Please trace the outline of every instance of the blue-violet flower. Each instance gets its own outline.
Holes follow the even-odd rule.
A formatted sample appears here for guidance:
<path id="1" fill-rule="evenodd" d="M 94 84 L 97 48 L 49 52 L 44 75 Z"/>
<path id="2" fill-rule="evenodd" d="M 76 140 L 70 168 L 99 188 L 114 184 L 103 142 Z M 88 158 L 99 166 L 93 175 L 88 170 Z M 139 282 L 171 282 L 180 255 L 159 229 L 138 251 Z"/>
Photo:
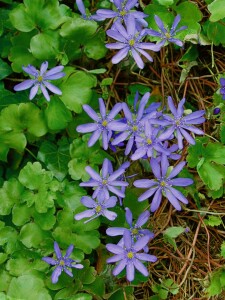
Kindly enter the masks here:
<path id="1" fill-rule="evenodd" d="M 48 71 L 47 70 L 48 66 L 48 62 L 46 61 L 41 64 L 41 66 L 40 71 L 35 68 L 34 66 L 30 65 L 26 67 L 22 67 L 24 71 L 33 77 L 33 79 L 26 80 L 23 82 L 14 86 L 14 90 L 16 91 L 20 91 L 25 90 L 31 88 L 29 98 L 31 100 L 35 97 L 39 89 L 40 88 L 44 96 L 47 101 L 50 101 L 50 97 L 48 92 L 47 89 L 54 93 L 58 95 L 62 95 L 62 93 L 60 89 L 54 85 L 49 82 L 49 80 L 54 80 L 59 79 L 65 76 L 65 73 L 61 72 L 64 68 L 64 66 L 58 66 L 53 68 Z"/>
<path id="2" fill-rule="evenodd" d="M 69 246 L 64 257 L 63 257 L 58 244 L 55 240 L 54 244 L 54 248 L 57 259 L 54 259 L 50 257 L 43 257 L 42 260 L 51 265 L 57 266 L 56 267 L 52 274 L 51 279 L 53 284 L 57 283 L 59 277 L 63 271 L 68 275 L 71 277 L 73 277 L 73 275 L 71 271 L 67 268 L 73 268 L 82 269 L 84 266 L 81 264 L 77 263 L 77 261 L 70 258 L 69 257 L 71 254 L 73 250 L 74 246 L 72 245 Z"/>

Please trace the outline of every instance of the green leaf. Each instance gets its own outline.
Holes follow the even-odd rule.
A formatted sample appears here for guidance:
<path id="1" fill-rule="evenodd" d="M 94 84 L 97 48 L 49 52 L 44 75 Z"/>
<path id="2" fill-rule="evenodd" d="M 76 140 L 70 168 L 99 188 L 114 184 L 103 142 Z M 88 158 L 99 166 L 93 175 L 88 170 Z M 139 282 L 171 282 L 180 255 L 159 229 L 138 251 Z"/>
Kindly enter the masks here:
<path id="1" fill-rule="evenodd" d="M 16 230 L 12 227 L 8 226 L 6 226 L 0 229 L 0 244 L 1 246 L 6 244 L 7 247 L 5 252 L 8 253 L 12 253 L 11 248 L 13 245 L 13 251 L 16 251 L 17 246 L 16 248 L 17 235 L 18 235 Z"/>
<path id="2" fill-rule="evenodd" d="M 209 218 L 208 219 L 204 219 L 204 223 L 207 225 L 214 227 L 214 226 L 218 226 L 222 224 L 222 221 L 220 217 L 212 215 L 211 215 L 207 217 Z"/>
<path id="3" fill-rule="evenodd" d="M 164 236 L 165 235 L 171 238 L 175 238 L 179 236 L 179 235 L 185 231 L 185 228 L 177 226 L 175 226 L 167 228 L 164 232 Z"/>
<path id="4" fill-rule="evenodd" d="M 24 4 L 19 4 L 16 8 L 11 11 L 10 15 L 10 19 L 14 27 L 20 31 L 27 32 L 31 31 L 35 28 L 44 30 L 49 29 L 55 29 L 67 20 L 67 16 L 69 12 L 68 6 L 58 4 L 60 3 L 56 0 L 41 0 L 37 1 L 29 0 L 24 0 Z"/>
<path id="5" fill-rule="evenodd" d="M 67 127 L 68 123 L 72 121 L 72 116 L 71 112 L 67 109 L 63 102 L 56 96 L 53 96 L 47 107 L 45 111 L 45 119 L 46 117 L 48 127 L 50 130 L 57 131 L 61 130 Z"/>
<path id="6" fill-rule="evenodd" d="M 215 22 L 220 20 L 224 18 L 225 18 L 224 3 L 224 1 L 222 0 L 215 0 L 210 4 L 208 5 L 208 9 L 211 14 L 210 18 L 208 19 L 212 22 Z"/>
<path id="7" fill-rule="evenodd" d="M 36 35 L 31 39 L 30 44 L 30 50 L 34 57 L 40 60 L 47 60 L 56 58 L 59 53 L 59 36 L 58 32 L 48 31 L 46 32 L 42 32 L 37 35 Z"/>
<path id="8" fill-rule="evenodd" d="M 216 273 L 212 274 L 209 287 L 207 288 L 208 296 L 212 296 L 219 295 L 221 293 L 222 289 L 220 280 L 221 270 L 218 272 L 214 272 Z"/>
<path id="9" fill-rule="evenodd" d="M 33 223 L 27 223 L 29 224 L 25 224 L 21 229 L 19 237 L 20 241 L 28 248 L 33 248 L 31 247 L 38 248 L 39 248 L 43 240 L 47 235 L 47 233 L 42 230 L 37 224 Z"/>
<path id="10" fill-rule="evenodd" d="M 52 180 L 52 173 L 43 169 L 42 168 L 41 164 L 38 162 L 34 162 L 33 164 L 30 162 L 28 162 L 26 166 L 21 170 L 18 178 L 21 183 L 27 188 L 31 190 L 37 190 L 42 187 L 46 184 L 50 183 Z"/>
<path id="11" fill-rule="evenodd" d="M 157 0 L 157 2 L 161 5 L 165 6 L 169 6 L 173 5 L 175 0 Z"/>
<path id="12" fill-rule="evenodd" d="M 60 31 L 60 35 L 65 38 L 72 40 L 75 40 L 78 44 L 83 44 L 94 35 L 98 26 L 96 22 L 95 21 L 85 20 L 79 16 L 75 14 L 73 18 L 69 18 L 68 21 L 63 24 Z"/>
<path id="13" fill-rule="evenodd" d="M 215 23 L 208 21 L 206 21 L 206 22 L 203 27 L 204 27 L 207 33 L 207 36 L 210 41 L 213 42 L 214 45 L 217 46 L 221 44 L 224 45 L 225 43 L 225 29 L 223 25 L 219 22 L 215 22 Z"/>
<path id="14" fill-rule="evenodd" d="M 2 188 L 0 190 L 0 199 L 2 199 L 2 201 L 0 201 L 0 215 L 6 215 L 10 214 L 11 210 L 15 203 L 17 203 L 22 200 L 22 194 L 24 190 L 24 188 L 18 180 L 14 178 L 10 178 L 10 180 L 9 181 L 5 181 Z"/>
<path id="15" fill-rule="evenodd" d="M 0 269 L 0 291 L 7 291 L 11 280 L 11 275 L 10 277 L 9 273 L 2 269 L 1 271 Z M 0 294 L 0 299 L 2 300 L 4 300 L 4 298 L 2 299 L 1 296 L 1 292 Z"/>
<path id="16" fill-rule="evenodd" d="M 30 300 L 30 299 L 41 300 L 50 300 L 52 299 L 48 292 L 44 287 L 44 283 L 41 279 L 36 277 L 32 275 L 23 275 L 17 278 L 13 278 L 11 282 L 10 283 L 7 295 L 10 297 L 17 299 Z"/>
<path id="17" fill-rule="evenodd" d="M 12 258 L 7 261 L 6 269 L 8 270 L 10 275 L 17 276 L 28 274 L 30 271 L 34 270 L 45 271 L 46 269 L 46 263 L 39 258 L 37 259 L 33 259 L 29 257 L 23 257 L 21 256 L 17 258 Z"/>
<path id="18" fill-rule="evenodd" d="M 107 51 L 108 51 L 106 47 L 105 46 L 105 33 L 103 32 L 101 33 L 99 33 L 93 37 L 89 39 L 88 40 L 85 44 L 84 48 L 84 52 L 87 56 L 89 58 L 96 60 L 98 60 L 104 57 L 105 57 Z"/>
<path id="19" fill-rule="evenodd" d="M 28 208 L 26 204 L 15 204 L 12 211 L 12 222 L 17 226 L 21 226 L 28 222 L 29 222 L 30 219 L 33 211 L 33 208 L 29 207 Z"/>
<path id="20" fill-rule="evenodd" d="M 225 241 L 223 241 L 223 243 L 221 245 L 221 250 L 220 254 L 224 259 L 225 257 Z"/>
<path id="21" fill-rule="evenodd" d="M 6 77 L 12 73 L 12 70 L 10 66 L 5 62 L 1 59 L 0 60 L 0 80 L 1 80 Z"/>
<path id="22" fill-rule="evenodd" d="M 85 293 L 78 293 L 75 295 L 70 297 L 71 300 L 91 300 L 93 299 L 92 296 Z"/>
<path id="23" fill-rule="evenodd" d="M 66 139 L 60 141 L 57 146 L 49 141 L 44 141 L 41 145 L 40 149 L 38 153 L 38 159 L 39 159 L 46 164 L 46 166 L 60 182 L 64 179 L 68 172 L 68 164 L 70 160 L 69 149 L 69 145 Z"/>
<path id="24" fill-rule="evenodd" d="M 56 222 L 56 217 L 54 215 L 55 211 L 55 207 L 52 207 L 54 208 L 50 208 L 46 213 L 39 213 L 36 211 L 34 211 L 33 215 L 35 223 L 40 226 L 41 229 L 46 230 L 51 230 Z"/>
<path id="25" fill-rule="evenodd" d="M 62 96 L 60 96 L 60 98 L 69 109 L 77 113 L 81 113 L 82 111 L 82 105 L 88 103 L 91 99 L 92 95 L 92 91 L 91 89 L 96 86 L 97 82 L 96 77 L 93 75 L 89 73 L 81 71 L 74 71 L 71 67 L 68 71 L 68 67 L 65 71 L 67 75 L 63 80 L 62 85 L 61 83 L 60 88 L 62 92 Z"/>

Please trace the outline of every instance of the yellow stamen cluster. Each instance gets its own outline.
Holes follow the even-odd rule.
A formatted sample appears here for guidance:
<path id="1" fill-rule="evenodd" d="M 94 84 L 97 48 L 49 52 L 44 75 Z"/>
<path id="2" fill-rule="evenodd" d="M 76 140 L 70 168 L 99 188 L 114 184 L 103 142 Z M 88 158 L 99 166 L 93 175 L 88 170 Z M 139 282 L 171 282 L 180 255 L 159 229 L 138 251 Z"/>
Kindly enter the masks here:
<path id="1" fill-rule="evenodd" d="M 59 264 L 60 266 L 64 266 L 65 264 L 64 260 L 60 260 Z"/>
<path id="2" fill-rule="evenodd" d="M 42 82 L 43 81 L 43 77 L 42 76 L 38 76 L 37 79 L 38 82 Z"/>
<path id="3" fill-rule="evenodd" d="M 102 209 L 102 208 L 99 204 L 97 207 L 96 205 L 95 211 L 98 213 L 100 213 Z"/>
<path id="4" fill-rule="evenodd" d="M 102 126 L 106 127 L 108 124 L 108 123 L 105 119 L 102 123 Z"/>
<path id="5" fill-rule="evenodd" d="M 126 15 L 126 11 L 124 10 L 123 9 L 120 13 L 121 16 L 125 16 Z"/>
<path id="6" fill-rule="evenodd" d="M 102 179 L 102 184 L 105 185 L 108 183 L 106 179 L 104 179 L 103 181 Z"/>
<path id="7" fill-rule="evenodd" d="M 133 40 L 132 38 L 129 42 L 130 47 L 131 46 L 134 46 L 135 42 L 134 38 Z"/>
<path id="8" fill-rule="evenodd" d="M 152 144 L 152 140 L 148 138 L 147 140 L 147 144 L 150 145 Z"/>
<path id="9" fill-rule="evenodd" d="M 132 129 L 134 132 L 138 131 L 138 126 L 134 125 L 132 128 Z"/>
<path id="10" fill-rule="evenodd" d="M 167 186 L 166 185 L 166 183 L 167 182 L 163 181 L 159 184 L 163 187 Z"/>
<path id="11" fill-rule="evenodd" d="M 138 229 L 136 228 L 135 228 L 132 230 L 132 234 L 135 235 L 139 234 L 138 233 Z"/>
<path id="12" fill-rule="evenodd" d="M 130 259 L 132 259 L 134 256 L 133 252 L 128 252 L 127 254 L 127 258 Z"/>
<path id="13" fill-rule="evenodd" d="M 169 34 L 168 32 L 165 34 L 166 38 L 169 38 L 167 39 L 171 38 L 170 32 Z"/>

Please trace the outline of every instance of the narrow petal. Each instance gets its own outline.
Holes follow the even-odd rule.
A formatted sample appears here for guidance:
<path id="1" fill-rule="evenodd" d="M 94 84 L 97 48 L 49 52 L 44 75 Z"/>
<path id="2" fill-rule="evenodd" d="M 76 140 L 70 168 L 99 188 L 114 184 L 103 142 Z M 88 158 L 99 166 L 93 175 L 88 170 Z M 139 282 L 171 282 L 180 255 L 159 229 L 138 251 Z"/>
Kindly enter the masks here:
<path id="1" fill-rule="evenodd" d="M 99 121 L 99 117 L 95 111 L 88 105 L 84 104 L 86 105 L 83 105 L 83 108 L 86 113 L 95 121 L 97 122 Z"/>
<path id="2" fill-rule="evenodd" d="M 111 244 L 107 244 L 106 247 L 106 249 L 114 254 L 122 254 L 124 253 L 124 249 L 121 247 L 117 245 Z"/>
<path id="3" fill-rule="evenodd" d="M 169 139 L 172 134 L 174 133 L 175 127 L 173 124 L 171 127 L 170 127 L 158 137 L 160 141 L 164 141 Z"/>
<path id="4" fill-rule="evenodd" d="M 136 29 L 136 23 L 134 18 L 130 13 L 127 18 L 127 31 L 128 35 L 133 37 L 135 35 Z"/>
<path id="5" fill-rule="evenodd" d="M 133 262 L 129 263 L 128 263 L 126 267 L 126 276 L 127 280 L 131 282 L 132 281 L 134 280 L 134 275 L 135 271 L 134 267 Z"/>
<path id="6" fill-rule="evenodd" d="M 170 179 L 170 184 L 172 184 L 174 186 L 187 186 L 193 184 L 193 180 L 189 178 L 176 178 L 171 180 Z"/>
<path id="7" fill-rule="evenodd" d="M 38 91 L 39 85 L 34 85 L 31 89 L 30 91 L 29 98 L 31 100 L 35 97 Z"/>
<path id="8" fill-rule="evenodd" d="M 127 207 L 125 208 L 126 214 L 125 212 L 126 221 L 131 228 L 132 225 L 133 218 L 131 210 Z"/>
<path id="9" fill-rule="evenodd" d="M 169 201 L 175 208 L 176 209 L 179 211 L 181 210 L 181 206 L 179 202 L 176 197 L 172 194 L 170 190 L 167 189 L 165 192 L 166 193 L 166 197 L 167 197 Z"/>
<path id="10" fill-rule="evenodd" d="M 124 241 L 125 248 L 129 250 L 128 251 L 131 249 L 132 245 L 132 240 L 131 233 L 128 229 L 124 229 L 123 239 Z"/>
<path id="11" fill-rule="evenodd" d="M 180 200 L 182 203 L 187 204 L 188 204 L 188 201 L 185 197 L 181 192 L 177 190 L 172 187 L 170 187 L 170 190 L 176 198 Z"/>
<path id="12" fill-rule="evenodd" d="M 40 69 L 40 76 L 44 76 L 42 75 L 47 71 L 48 67 L 48 62 L 46 61 L 42 63 Z"/>
<path id="13" fill-rule="evenodd" d="M 133 262 L 136 269 L 145 276 L 147 277 L 149 274 L 147 269 L 142 262 L 141 263 L 138 259 L 134 259 L 134 260 Z"/>
<path id="14" fill-rule="evenodd" d="M 154 188 L 152 188 L 150 189 L 145 192 L 140 196 L 139 195 L 138 201 L 141 201 L 145 200 L 149 198 L 157 191 L 158 187 L 158 186 Z"/>
<path id="15" fill-rule="evenodd" d="M 92 168 L 89 166 L 88 165 L 85 169 L 88 174 L 95 180 L 98 181 L 102 181 L 102 179 L 98 173 Z"/>
<path id="16" fill-rule="evenodd" d="M 41 90 L 44 96 L 47 101 L 50 101 L 50 97 L 47 90 L 43 84 L 40 85 L 41 89 Z"/>
<path id="17" fill-rule="evenodd" d="M 177 110 L 174 104 L 173 100 L 171 96 L 168 96 L 168 100 L 167 98 L 169 109 L 170 107 L 170 110 L 175 117 L 177 114 Z"/>
<path id="18" fill-rule="evenodd" d="M 185 98 L 184 98 L 179 102 L 177 112 L 177 117 L 181 117 L 182 116 L 184 111 L 184 107 L 183 106 L 185 102 Z"/>
<path id="19" fill-rule="evenodd" d="M 57 242 L 55 240 L 54 245 L 54 250 L 56 254 L 58 260 L 59 258 L 59 261 L 62 257 L 61 251 Z"/>
<path id="20" fill-rule="evenodd" d="M 106 9 L 98 9 L 96 12 L 96 14 L 100 16 L 104 16 L 106 18 L 113 18 L 117 16 L 118 14 L 118 13 L 112 10 Z"/>
<path id="21" fill-rule="evenodd" d="M 159 183 L 154 180 L 144 179 L 139 179 L 141 180 L 137 180 L 133 182 L 133 184 L 135 187 L 142 188 L 149 188 L 153 186 L 158 184 Z"/>
<path id="22" fill-rule="evenodd" d="M 167 31 L 161 19 L 156 15 L 154 17 L 156 23 L 160 30 L 164 33 L 168 32 Z"/>
<path id="23" fill-rule="evenodd" d="M 155 262 L 157 261 L 157 257 L 156 256 L 144 253 L 137 253 L 136 256 L 138 259 L 145 261 L 151 262 Z"/>
<path id="24" fill-rule="evenodd" d="M 143 226 L 148 220 L 150 216 L 150 212 L 148 211 L 144 211 L 138 218 L 137 223 L 136 221 L 136 226 L 139 227 Z"/>
<path id="25" fill-rule="evenodd" d="M 99 100 L 99 105 L 100 113 L 102 117 L 103 120 L 106 116 L 106 109 L 105 104 L 102 98 L 97 99 Z"/>
<path id="26" fill-rule="evenodd" d="M 82 15 L 86 15 L 85 7 L 82 0 L 76 0 L 76 3 L 79 10 Z"/>
<path id="27" fill-rule="evenodd" d="M 118 254 L 107 259 L 106 262 L 109 263 L 113 263 L 123 260 L 124 256 L 123 252 L 122 254 Z"/>
<path id="28" fill-rule="evenodd" d="M 64 257 L 65 259 L 69 257 L 73 251 L 74 247 L 75 246 L 71 244 L 68 248 Z"/>
<path id="29" fill-rule="evenodd" d="M 49 82 L 45 81 L 44 80 L 44 85 L 53 93 L 58 95 L 62 95 L 62 91 L 57 87 Z"/>
<path id="30" fill-rule="evenodd" d="M 122 108 L 122 104 L 120 103 L 116 103 L 118 104 L 115 104 L 113 108 L 111 110 L 108 115 L 108 120 L 111 121 L 111 119 L 112 119 L 120 112 Z"/>
<path id="31" fill-rule="evenodd" d="M 178 25 L 181 19 L 181 17 L 179 13 L 175 18 L 171 28 L 171 34 L 173 34 L 175 32 L 176 28 Z"/>
<path id="32" fill-rule="evenodd" d="M 115 212 L 110 211 L 106 209 L 105 209 L 103 213 L 103 217 L 104 215 L 108 220 L 113 221 L 116 219 L 117 215 Z"/>
<path id="33" fill-rule="evenodd" d="M 113 181 L 123 174 L 125 171 L 124 169 L 120 167 L 119 169 L 115 171 L 109 176 L 108 181 L 111 182 Z"/>
<path id="34" fill-rule="evenodd" d="M 127 263 L 126 260 L 127 259 L 124 259 L 120 261 L 117 266 L 116 266 L 112 272 L 114 276 L 117 276 L 120 272 L 121 274 L 121 271 L 125 268 Z"/>
<path id="35" fill-rule="evenodd" d="M 28 67 L 22 67 L 23 70 L 30 75 L 34 76 L 34 77 L 38 76 L 39 72 L 34 66 L 30 65 L 26 66 Z"/>
<path id="36" fill-rule="evenodd" d="M 103 162 L 101 171 L 102 173 L 102 178 L 106 178 L 108 176 L 109 172 L 109 161 L 106 157 Z"/>
<path id="37" fill-rule="evenodd" d="M 118 42 L 120 43 L 117 42 L 115 43 L 109 43 L 105 44 L 105 47 L 109 49 L 120 49 L 124 48 L 124 43 Z"/>
<path id="38" fill-rule="evenodd" d="M 80 133 L 87 133 L 92 132 L 98 129 L 98 124 L 94 123 L 87 123 L 89 124 L 84 124 L 77 126 L 76 131 Z"/>
<path id="39" fill-rule="evenodd" d="M 108 149 L 108 145 L 109 139 L 108 138 L 108 134 L 106 130 L 103 130 L 102 133 L 102 141 L 103 149 L 106 150 Z"/>
<path id="40" fill-rule="evenodd" d="M 108 186 L 109 191 L 110 191 L 119 197 L 120 197 L 124 198 L 125 196 L 125 194 L 120 190 L 112 186 Z"/>
<path id="41" fill-rule="evenodd" d="M 99 182 L 91 179 L 87 182 L 83 182 L 78 185 L 82 186 L 89 187 L 94 187 L 99 186 Z"/>
<path id="42" fill-rule="evenodd" d="M 134 136 L 130 136 L 130 137 L 126 146 L 125 153 L 123 154 L 127 155 L 131 152 L 134 142 Z"/>
<path id="43" fill-rule="evenodd" d="M 65 76 L 66 74 L 62 72 L 58 72 L 58 73 L 50 75 L 47 76 L 47 75 L 44 76 L 44 80 L 56 80 L 61 78 Z"/>
<path id="44" fill-rule="evenodd" d="M 97 141 L 100 137 L 102 132 L 100 131 L 102 130 L 97 130 L 95 131 L 94 131 L 90 138 L 88 142 L 88 147 L 92 147 Z"/>
<path id="45" fill-rule="evenodd" d="M 117 202 L 117 198 L 115 196 L 111 196 L 108 200 L 105 201 L 105 206 L 106 208 L 110 208 L 115 207 L 115 206 Z"/>
<path id="46" fill-rule="evenodd" d="M 20 91 L 28 89 L 34 85 L 35 81 L 36 80 L 28 79 L 30 80 L 25 80 L 25 81 L 14 86 L 14 90 L 16 91 Z"/>
<path id="47" fill-rule="evenodd" d="M 133 48 L 130 50 L 132 51 L 132 55 L 139 68 L 142 69 L 144 68 L 144 65 L 143 61 L 137 51 Z"/>
<path id="48" fill-rule="evenodd" d="M 73 273 L 65 267 L 64 270 L 65 273 L 71 277 L 73 277 Z"/>
<path id="49" fill-rule="evenodd" d="M 129 39 L 130 38 L 128 33 L 124 26 L 119 22 L 116 22 L 115 25 L 115 27 L 120 34 L 128 41 Z"/>
<path id="50" fill-rule="evenodd" d="M 133 155 L 131 155 L 131 159 L 133 160 L 137 160 L 145 156 L 147 151 L 148 150 L 144 147 L 140 147 L 142 148 L 139 148 L 135 151 Z"/>
<path id="51" fill-rule="evenodd" d="M 186 163 L 187 162 L 180 162 L 177 166 L 173 168 L 173 169 L 167 178 L 170 179 L 174 177 L 179 174 L 184 167 Z"/>
<path id="52" fill-rule="evenodd" d="M 133 247 L 138 253 L 138 251 L 143 249 L 148 243 L 150 239 L 150 238 L 149 236 L 145 236 L 140 238 L 139 238 L 134 245 Z"/>
<path id="53" fill-rule="evenodd" d="M 129 47 L 127 46 L 125 47 L 118 52 L 114 57 L 113 55 L 112 62 L 113 64 L 117 64 L 118 63 L 126 57 L 128 53 L 129 49 Z"/>
<path id="54" fill-rule="evenodd" d="M 63 74 L 61 72 L 64 68 L 64 66 L 57 66 L 53 68 L 46 72 L 45 77 L 45 78 L 54 74 L 60 73 Z"/>
<path id="55" fill-rule="evenodd" d="M 58 281 L 58 279 L 62 272 L 62 268 L 59 266 L 57 266 L 53 272 L 51 278 L 53 284 L 57 283 Z"/>
<path id="56" fill-rule="evenodd" d="M 95 216 L 95 210 L 93 209 L 89 210 L 87 210 L 83 212 L 76 214 L 74 217 L 75 220 L 80 220 L 84 218 L 88 218 L 93 216 L 94 214 Z"/>
<path id="57" fill-rule="evenodd" d="M 168 159 L 166 155 L 162 155 L 161 163 L 162 177 L 165 177 L 168 169 L 169 167 L 169 163 Z"/>
<path id="58" fill-rule="evenodd" d="M 180 127 L 180 131 L 181 133 L 188 142 L 190 144 L 194 145 L 195 144 L 195 140 L 194 139 L 187 131 Z"/>
<path id="59" fill-rule="evenodd" d="M 83 269 L 85 267 L 81 264 L 74 264 L 76 265 L 71 265 L 72 268 Z"/>
<path id="60" fill-rule="evenodd" d="M 182 125 L 182 129 L 183 128 L 192 132 L 199 135 L 203 135 L 205 133 L 203 131 L 193 126 L 186 126 Z"/>
<path id="61" fill-rule="evenodd" d="M 108 128 L 111 130 L 116 131 L 124 131 L 128 129 L 128 125 L 125 123 L 118 121 L 112 121 L 108 124 Z"/>
<path id="62" fill-rule="evenodd" d="M 155 158 L 151 158 L 150 164 L 151 166 L 152 171 L 154 175 L 157 179 L 161 178 L 162 174 L 161 176 L 161 169 L 159 164 Z"/>
<path id="63" fill-rule="evenodd" d="M 57 261 L 52 258 L 48 257 L 43 257 L 42 260 L 51 265 L 56 265 L 59 263 Z"/>
<path id="64" fill-rule="evenodd" d="M 128 131 L 124 132 L 119 135 L 112 141 L 112 145 L 117 145 L 126 140 L 130 134 L 130 133 L 131 132 Z"/>
<path id="65" fill-rule="evenodd" d="M 176 130 L 177 136 L 177 138 L 178 146 L 180 150 L 183 149 L 183 137 L 179 129 Z"/>
<path id="66" fill-rule="evenodd" d="M 135 7 L 137 5 L 138 1 L 139 0 L 128 0 L 124 8 L 128 11 Z"/>
<path id="67" fill-rule="evenodd" d="M 153 58 L 144 50 L 138 48 L 138 51 L 144 56 L 151 62 L 153 61 Z"/>
<path id="68" fill-rule="evenodd" d="M 96 206 L 96 201 L 94 201 L 91 197 L 85 196 L 83 196 L 80 201 L 81 201 L 82 204 L 88 208 L 92 208 Z"/>
<path id="69" fill-rule="evenodd" d="M 123 235 L 124 231 L 124 228 L 116 227 L 110 227 L 112 228 L 108 228 L 106 231 L 106 234 L 110 236 L 114 236 Z"/>
<path id="70" fill-rule="evenodd" d="M 112 38 L 124 44 L 124 47 L 128 42 L 123 35 L 118 32 L 117 30 L 112 30 L 110 29 L 106 31 L 107 35 Z"/>
<path id="71" fill-rule="evenodd" d="M 150 208 L 151 212 L 155 212 L 159 207 L 162 199 L 162 193 L 161 189 L 158 189 L 155 194 L 152 201 Z"/>

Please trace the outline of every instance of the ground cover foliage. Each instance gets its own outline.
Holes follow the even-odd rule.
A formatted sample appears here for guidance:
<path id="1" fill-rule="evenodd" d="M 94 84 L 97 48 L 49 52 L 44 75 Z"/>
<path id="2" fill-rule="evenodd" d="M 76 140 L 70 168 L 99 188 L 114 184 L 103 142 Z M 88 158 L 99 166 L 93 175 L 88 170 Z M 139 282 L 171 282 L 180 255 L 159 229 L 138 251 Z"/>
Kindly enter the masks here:
<path id="1" fill-rule="evenodd" d="M 4 0 L 0 2 L 0 223 L 0 299 L 70 299 L 74 300 L 127 299 L 225 299 L 225 229 L 224 225 L 225 139 L 225 64 L 224 57 L 225 35 L 225 13 L 223 0 L 191 1 L 181 0 L 123 1 L 90 1 L 26 0 L 22 1 Z"/>

